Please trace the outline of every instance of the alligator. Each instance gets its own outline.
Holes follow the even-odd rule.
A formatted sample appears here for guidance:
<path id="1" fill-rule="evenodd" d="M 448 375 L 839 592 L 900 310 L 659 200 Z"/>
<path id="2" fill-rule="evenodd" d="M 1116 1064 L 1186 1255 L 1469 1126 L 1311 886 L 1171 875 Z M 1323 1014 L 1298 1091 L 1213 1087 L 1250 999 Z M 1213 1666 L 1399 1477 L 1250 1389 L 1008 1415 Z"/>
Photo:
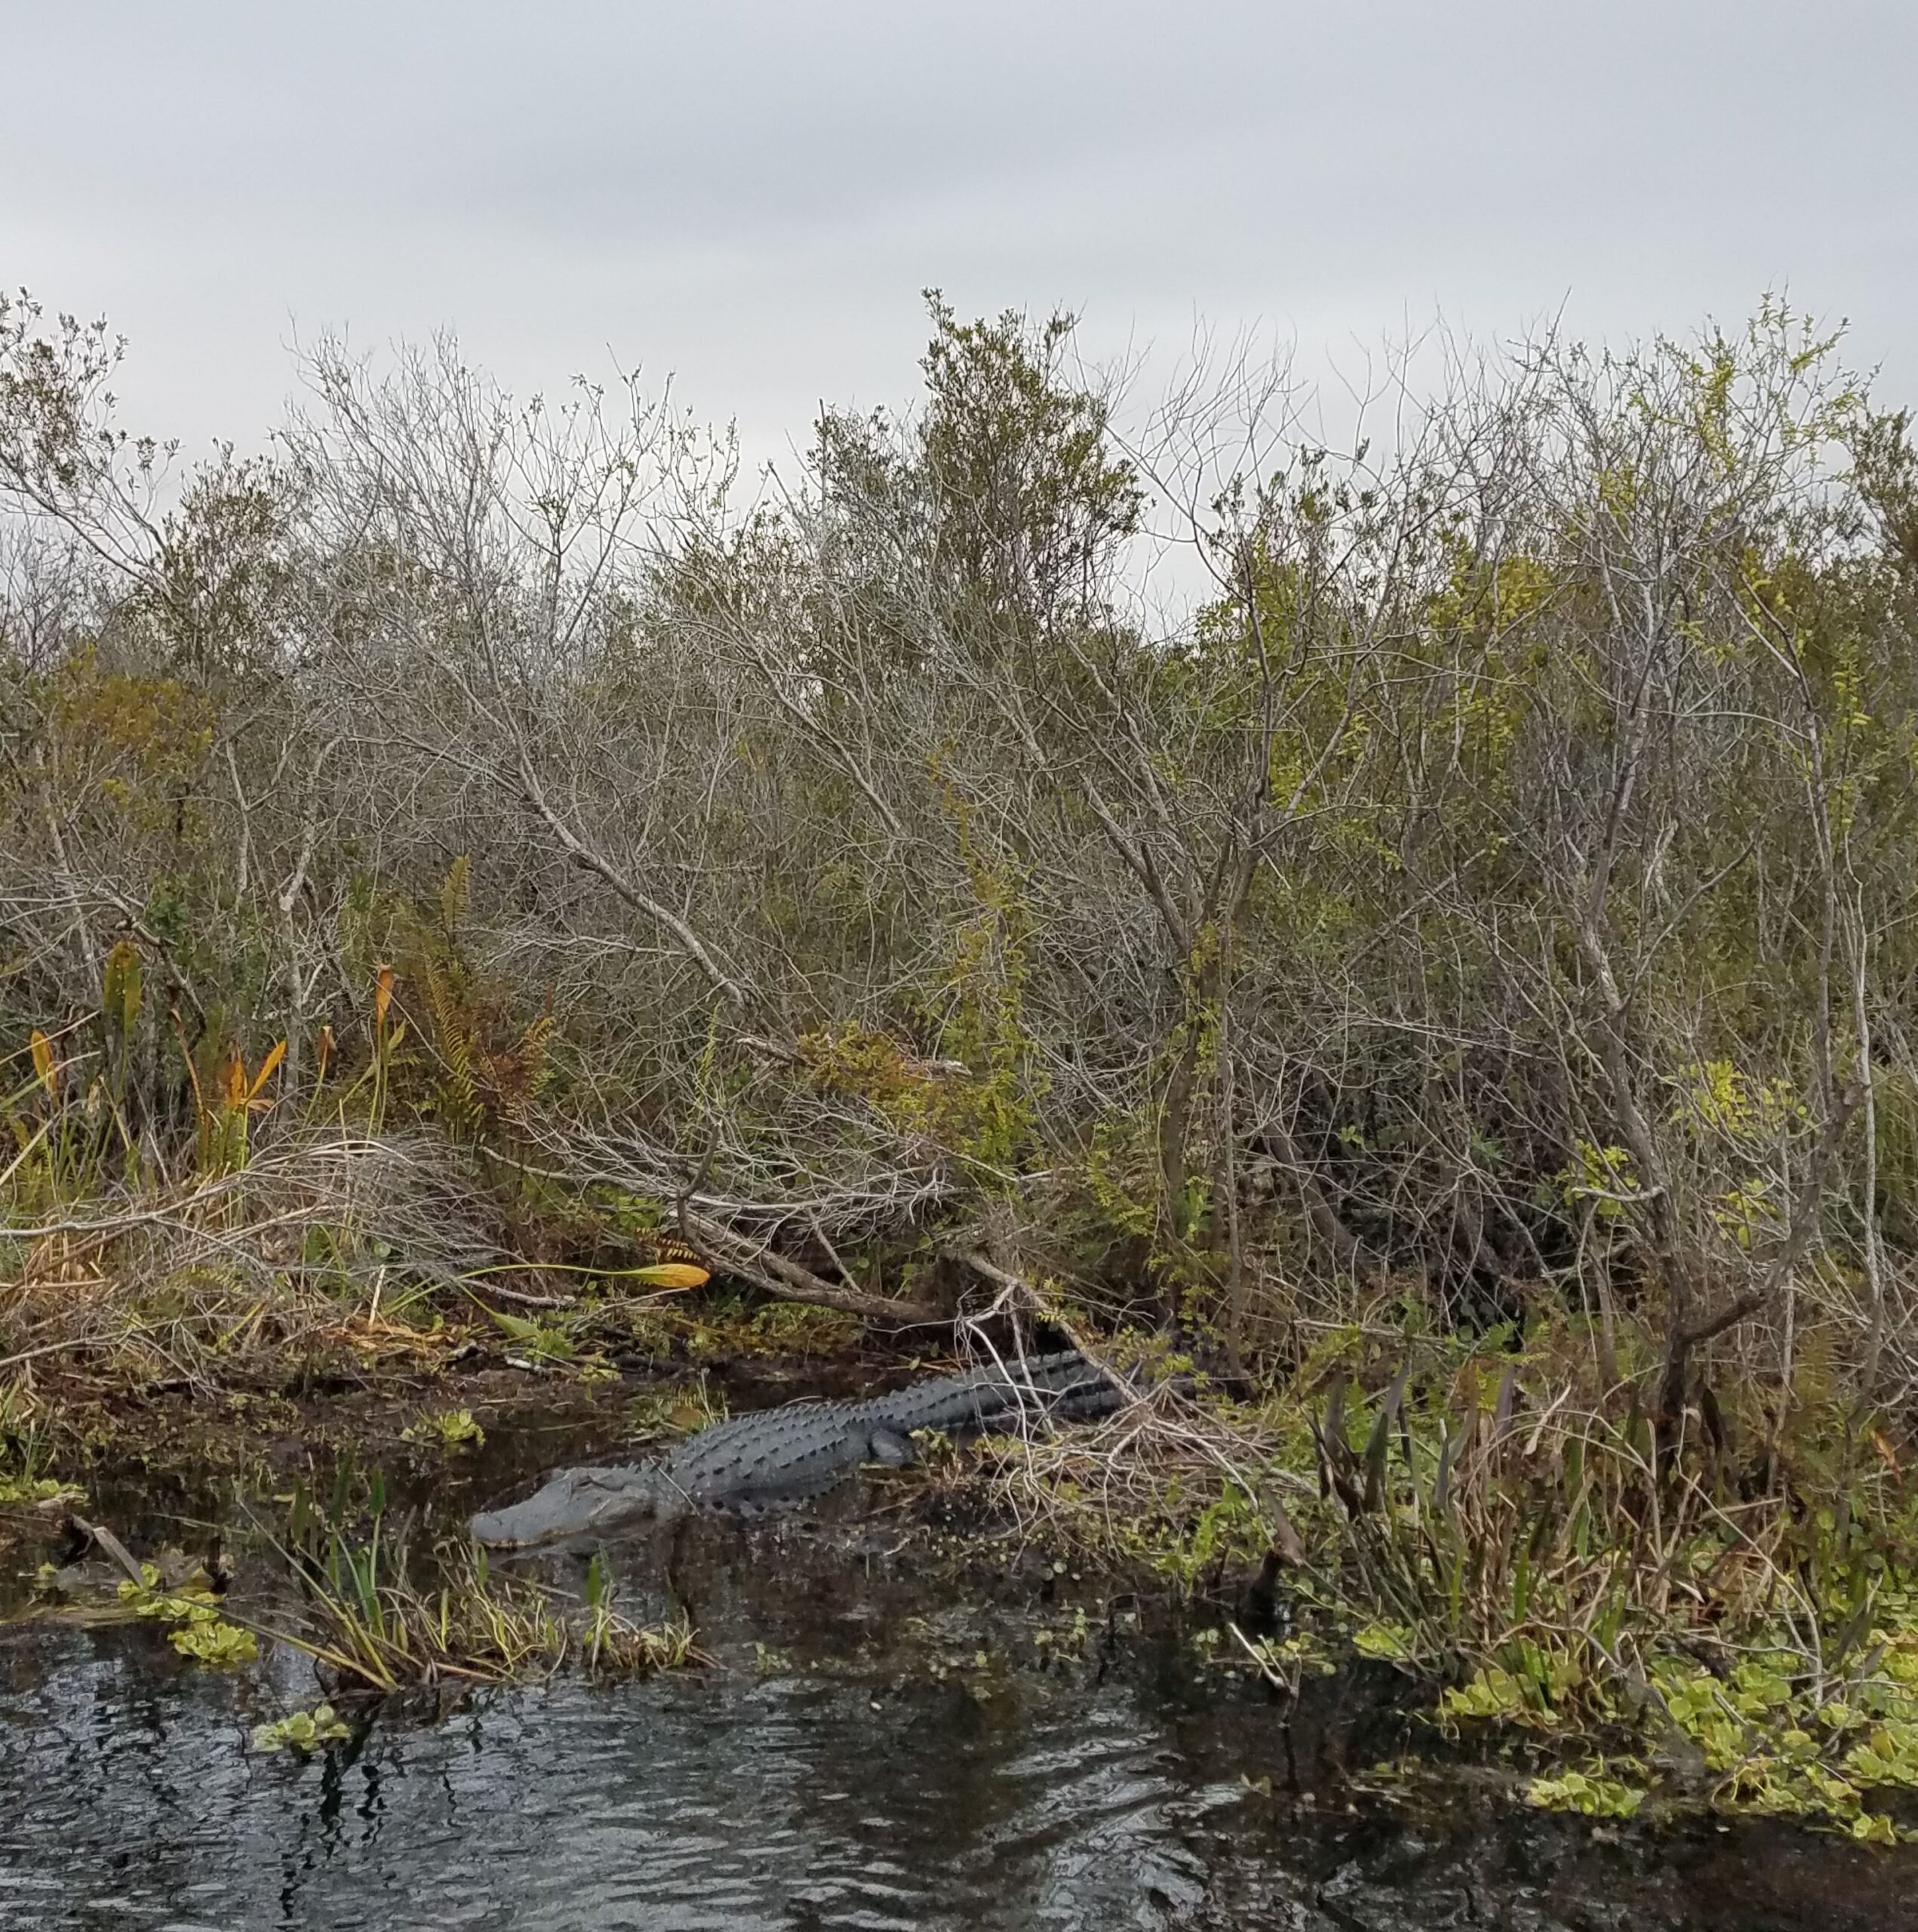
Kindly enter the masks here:
<path id="1" fill-rule="evenodd" d="M 1122 1385 L 1075 1352 L 1068 1351 L 985 1366 L 856 1401 L 804 1401 L 732 1417 L 687 1438 L 659 1460 L 644 1464 L 561 1469 L 524 1501 L 472 1518 L 470 1534 L 481 1545 L 522 1549 L 632 1531 L 645 1523 L 675 1524 L 696 1506 L 755 1512 L 819 1495 L 868 1462 L 900 1467 L 915 1460 L 914 1432 L 933 1429 L 950 1435 L 1017 1431 L 1036 1421 L 1080 1420 L 1111 1412 L 1126 1399 Z"/>

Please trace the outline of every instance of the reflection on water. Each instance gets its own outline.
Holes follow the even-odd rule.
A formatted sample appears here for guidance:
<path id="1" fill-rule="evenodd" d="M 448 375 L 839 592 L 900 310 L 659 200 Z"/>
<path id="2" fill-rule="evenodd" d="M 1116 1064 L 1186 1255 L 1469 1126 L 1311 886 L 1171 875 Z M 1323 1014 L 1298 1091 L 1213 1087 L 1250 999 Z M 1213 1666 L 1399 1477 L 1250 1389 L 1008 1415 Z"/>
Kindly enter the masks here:
<path id="1" fill-rule="evenodd" d="M 45 1667 L 7 1693 L 0 1776 L 7 1802 L 0 1832 L 0 1926 L 401 1927 L 1116 1925 L 1199 1922 L 1242 1791 L 1235 1780 L 1208 1779 L 1119 1691 L 1081 1700 L 1034 1687 L 979 1701 L 964 1688 L 739 1678 L 594 1689 L 576 1685 L 491 1698 L 434 1727 L 377 1727 L 360 1746 L 307 1764 L 243 1755 L 246 1712 L 229 1682 L 184 1675 L 162 1686 L 131 1660 L 95 1655 L 91 1640 L 63 1636 Z"/>
<path id="2" fill-rule="evenodd" d="M 229 1678 L 184 1667 L 155 1629 L 0 1629 L 0 1928 L 251 1931 L 254 1928 L 913 1927 L 1275 1927 L 1287 1932 L 1400 1932 L 1435 1926 L 1563 1932 L 1880 1932 L 1912 1924 L 1918 1863 L 1774 1826 L 1613 1835 L 1466 1795 L 1440 1823 L 1346 1801 L 1344 1777 L 1415 1736 L 1357 1680 L 1321 1684 L 1292 1724 L 1241 1673 L 1202 1666 L 1191 1643 L 1093 1614 L 1085 1641 L 1035 1644 L 1036 1627 L 1070 1628 L 1071 1605 L 1047 1603 L 1049 1564 L 956 1583 L 846 1529 L 704 1525 L 671 1558 L 718 1665 L 650 1683 L 487 1694 L 439 1719 L 391 1714 L 313 1761 L 248 1754 L 247 1729 L 313 1699 L 305 1660 L 277 1651 L 263 1675 Z M 665 1552 L 626 1552 L 632 1607 L 667 1568 Z"/>
<path id="3" fill-rule="evenodd" d="M 1140 1722 L 1127 1697 L 989 1698 L 933 1684 L 896 1694 L 866 1683 L 743 1679 L 496 1696 L 434 1727 L 377 1727 L 361 1745 L 308 1764 L 242 1755 L 247 1713 L 229 1682 L 183 1675 L 163 1685 L 128 1657 L 96 1655 L 91 1640 L 66 1636 L 5 1696 L 0 1925 L 403 1927 L 1092 1925 L 1181 1922 L 1202 1909 L 1236 1786 L 1195 1776 L 1170 1739 Z"/>

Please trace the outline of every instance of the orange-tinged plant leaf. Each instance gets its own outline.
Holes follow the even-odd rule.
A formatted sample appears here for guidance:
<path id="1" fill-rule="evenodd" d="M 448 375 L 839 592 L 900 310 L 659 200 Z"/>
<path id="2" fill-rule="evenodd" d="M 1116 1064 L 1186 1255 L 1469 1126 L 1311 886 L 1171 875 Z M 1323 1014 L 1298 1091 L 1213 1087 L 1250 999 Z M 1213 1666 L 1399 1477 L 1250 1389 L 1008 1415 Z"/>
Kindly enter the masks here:
<path id="1" fill-rule="evenodd" d="M 29 1041 L 32 1059 L 37 1075 L 50 1096 L 56 1094 L 57 1068 L 51 1043 L 43 1032 L 35 1028 L 31 1032 Z"/>
<path id="2" fill-rule="evenodd" d="M 668 1263 L 641 1267 L 632 1271 L 631 1278 L 657 1287 L 670 1290 L 686 1290 L 702 1286 L 711 1278 L 707 1269 L 687 1263 Z"/>
<path id="3" fill-rule="evenodd" d="M 229 1109 L 243 1106 L 247 1097 L 244 1066 L 237 1048 L 230 1051 L 220 1069 L 220 1091 L 222 1104 Z"/>
<path id="4" fill-rule="evenodd" d="M 249 1103 L 256 1100 L 265 1084 L 284 1059 L 287 1051 L 287 1041 L 283 1038 L 272 1048 L 264 1058 L 248 1090 L 246 1097 Z"/>
<path id="5" fill-rule="evenodd" d="M 316 1081 L 323 1084 L 335 1044 L 335 1039 L 330 1025 L 321 1025 L 315 1041 Z"/>
<path id="6" fill-rule="evenodd" d="M 374 995 L 374 1016 L 377 1027 L 383 1026 L 391 1004 L 395 978 L 394 968 L 389 964 L 383 963 L 377 966 Z"/>

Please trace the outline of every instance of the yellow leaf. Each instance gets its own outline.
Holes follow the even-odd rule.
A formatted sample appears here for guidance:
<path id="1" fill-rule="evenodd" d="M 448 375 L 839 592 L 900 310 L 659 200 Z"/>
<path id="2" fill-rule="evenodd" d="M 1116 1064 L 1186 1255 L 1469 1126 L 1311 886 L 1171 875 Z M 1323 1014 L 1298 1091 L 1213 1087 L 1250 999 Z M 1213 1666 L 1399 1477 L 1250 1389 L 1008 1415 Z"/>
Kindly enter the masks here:
<path id="1" fill-rule="evenodd" d="M 35 1028 L 31 1033 L 29 1043 L 32 1062 L 38 1076 L 50 1096 L 57 1093 L 57 1065 L 51 1044 L 43 1032 Z"/>
<path id="2" fill-rule="evenodd" d="M 229 1052 L 222 1066 L 220 1072 L 220 1096 L 223 1106 L 229 1109 L 235 1109 L 243 1106 L 247 1097 L 244 1064 L 236 1048 Z"/>
<path id="3" fill-rule="evenodd" d="M 703 1286 L 710 1278 L 708 1270 L 687 1263 L 666 1263 L 633 1269 L 631 1277 L 653 1287 L 669 1290 L 687 1290 Z"/>
<path id="4" fill-rule="evenodd" d="M 383 1026 L 392 1000 L 395 977 L 394 969 L 390 964 L 382 963 L 377 967 L 374 995 L 374 1014 L 376 1028 Z"/>
<path id="5" fill-rule="evenodd" d="M 287 1042 L 282 1038 L 272 1048 L 263 1060 L 246 1096 L 250 1103 L 257 1099 L 264 1085 L 284 1057 L 287 1050 Z"/>

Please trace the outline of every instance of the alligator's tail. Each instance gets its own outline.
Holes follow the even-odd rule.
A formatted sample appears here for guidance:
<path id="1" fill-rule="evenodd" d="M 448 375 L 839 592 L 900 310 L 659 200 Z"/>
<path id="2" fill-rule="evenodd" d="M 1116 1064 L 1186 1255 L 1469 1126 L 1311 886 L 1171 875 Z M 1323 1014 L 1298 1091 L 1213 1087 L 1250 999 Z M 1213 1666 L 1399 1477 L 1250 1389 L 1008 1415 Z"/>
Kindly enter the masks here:
<path id="1" fill-rule="evenodd" d="M 1059 1422 L 1087 1420 L 1114 1411 L 1127 1398 L 1123 1385 L 1074 1350 L 1013 1359 L 906 1389 L 874 1404 L 894 1426 L 904 1429 L 936 1429 L 954 1433 L 975 1433 L 1016 1429 L 1043 1420 Z"/>

